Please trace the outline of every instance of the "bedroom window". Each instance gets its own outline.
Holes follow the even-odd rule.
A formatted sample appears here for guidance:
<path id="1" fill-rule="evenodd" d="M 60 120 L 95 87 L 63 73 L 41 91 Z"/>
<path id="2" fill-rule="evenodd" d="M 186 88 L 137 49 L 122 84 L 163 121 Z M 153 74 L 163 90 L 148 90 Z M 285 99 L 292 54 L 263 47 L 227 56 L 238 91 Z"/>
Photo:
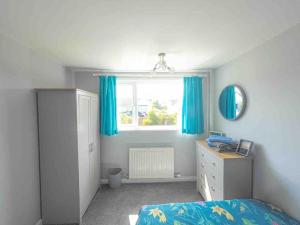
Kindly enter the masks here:
<path id="1" fill-rule="evenodd" d="M 182 79 L 135 79 L 137 80 L 121 78 L 117 82 L 117 104 L 118 124 L 119 130 L 176 130 L 180 128 L 183 85 Z"/>

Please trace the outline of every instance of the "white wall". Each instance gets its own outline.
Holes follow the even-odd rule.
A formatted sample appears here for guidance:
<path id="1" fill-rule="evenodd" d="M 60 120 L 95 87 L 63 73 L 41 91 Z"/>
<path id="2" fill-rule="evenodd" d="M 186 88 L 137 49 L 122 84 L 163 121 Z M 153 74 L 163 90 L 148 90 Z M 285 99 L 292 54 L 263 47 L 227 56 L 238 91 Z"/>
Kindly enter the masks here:
<path id="1" fill-rule="evenodd" d="M 256 145 L 254 152 L 255 153 L 254 174 L 254 197 L 271 202 L 281 207 L 296 218 L 300 219 L 300 168 L 299 164 L 300 154 L 299 144 L 298 140 L 300 136 L 300 106 L 299 102 L 300 92 L 300 23 L 298 25 L 237 59 L 215 70 L 214 89 L 215 95 L 213 104 L 214 114 L 214 129 L 226 132 L 226 134 L 235 138 L 246 138 L 254 141 Z M 222 89 L 227 85 L 232 83 L 241 85 L 245 89 L 248 100 L 248 105 L 244 116 L 236 122 L 225 121 L 220 114 L 217 107 L 217 99 Z"/>
<path id="2" fill-rule="evenodd" d="M 128 148 L 131 147 L 164 146 L 173 146 L 175 149 L 175 171 L 180 173 L 184 176 L 196 176 L 195 145 L 195 140 L 200 138 L 196 136 L 183 135 L 176 131 L 121 131 L 117 136 L 109 137 L 101 137 L 101 169 L 103 178 L 107 178 L 108 168 L 121 167 L 125 173 L 128 173 Z M 98 93 L 98 78 L 92 77 L 91 73 L 77 72 L 75 75 L 75 79 L 76 87 L 81 89 Z"/>
<path id="3" fill-rule="evenodd" d="M 42 87 L 66 87 L 71 80 L 71 77 L 65 75 L 64 69 L 60 64 L 49 58 L 40 55 L 19 43 L 5 36 L 0 35 L 0 225 L 34 225 L 40 218 L 40 197 L 39 174 L 37 127 L 36 100 L 33 88 Z"/>

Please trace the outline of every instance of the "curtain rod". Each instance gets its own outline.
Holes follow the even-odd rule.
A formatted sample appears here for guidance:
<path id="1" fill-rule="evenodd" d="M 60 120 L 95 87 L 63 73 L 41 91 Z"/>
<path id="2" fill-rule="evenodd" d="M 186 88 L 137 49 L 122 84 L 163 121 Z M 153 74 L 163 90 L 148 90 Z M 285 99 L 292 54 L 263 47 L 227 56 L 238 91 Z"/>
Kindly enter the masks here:
<path id="1" fill-rule="evenodd" d="M 192 76 L 207 77 L 207 75 L 211 72 L 207 71 L 188 71 L 168 72 L 163 72 L 143 71 L 140 72 L 136 71 L 104 71 L 102 72 L 94 73 L 93 76 L 96 77 L 101 76 L 116 75 L 120 77 L 133 78 L 168 78 L 181 77 Z"/>

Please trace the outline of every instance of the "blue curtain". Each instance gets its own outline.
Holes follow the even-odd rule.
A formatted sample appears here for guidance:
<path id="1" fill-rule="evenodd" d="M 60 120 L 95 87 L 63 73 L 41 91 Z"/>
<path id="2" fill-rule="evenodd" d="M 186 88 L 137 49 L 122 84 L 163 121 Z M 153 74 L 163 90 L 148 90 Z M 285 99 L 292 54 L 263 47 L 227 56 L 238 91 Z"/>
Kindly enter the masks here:
<path id="1" fill-rule="evenodd" d="M 99 79 L 99 97 L 100 105 L 99 103 L 100 109 L 100 134 L 103 135 L 110 136 L 118 134 L 117 123 L 116 101 L 116 77 L 114 76 L 100 76 Z"/>
<path id="2" fill-rule="evenodd" d="M 203 107 L 202 84 L 202 78 L 200 77 L 185 77 L 184 80 L 184 93 L 183 97 L 182 116 L 182 133 L 199 135 L 204 133 L 204 118 Z"/>
<path id="3" fill-rule="evenodd" d="M 235 119 L 236 117 L 236 103 L 235 92 L 235 88 L 232 84 L 231 86 L 229 86 L 222 91 L 219 102 L 221 111 L 223 116 L 227 119 Z"/>

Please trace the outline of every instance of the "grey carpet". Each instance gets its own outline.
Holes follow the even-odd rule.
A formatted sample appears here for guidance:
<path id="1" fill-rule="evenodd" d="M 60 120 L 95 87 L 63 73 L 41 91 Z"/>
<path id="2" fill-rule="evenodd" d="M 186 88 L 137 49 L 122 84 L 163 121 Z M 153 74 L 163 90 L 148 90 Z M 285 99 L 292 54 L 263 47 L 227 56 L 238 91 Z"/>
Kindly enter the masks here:
<path id="1" fill-rule="evenodd" d="M 83 217 L 83 225 L 130 225 L 129 220 L 129 215 L 137 215 L 140 208 L 144 205 L 177 202 L 182 202 L 199 201 L 204 200 L 196 190 L 196 182 L 181 182 L 179 183 L 167 183 L 145 184 L 123 184 L 120 189 L 111 189 L 106 185 L 103 186 L 101 191 L 97 193 L 94 199 Z"/>

